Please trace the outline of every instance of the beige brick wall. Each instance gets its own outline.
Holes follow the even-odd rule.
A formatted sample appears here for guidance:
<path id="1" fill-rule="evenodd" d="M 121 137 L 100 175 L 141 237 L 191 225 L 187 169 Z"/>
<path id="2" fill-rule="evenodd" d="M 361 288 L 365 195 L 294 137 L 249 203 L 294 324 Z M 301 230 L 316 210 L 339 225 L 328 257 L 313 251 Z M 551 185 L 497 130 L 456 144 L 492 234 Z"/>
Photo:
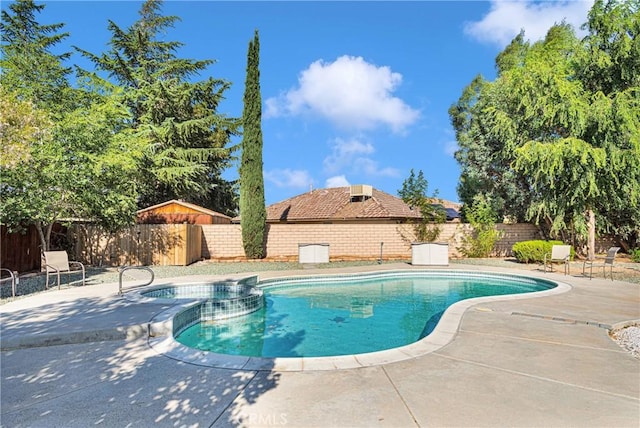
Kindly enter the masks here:
<path id="1" fill-rule="evenodd" d="M 381 242 L 383 259 L 408 259 L 412 256 L 410 243 L 414 240 L 411 226 L 402 224 L 272 224 L 268 226 L 266 257 L 273 260 L 298 260 L 298 244 L 307 244 L 314 243 L 329 244 L 330 260 L 371 259 L 380 258 Z M 240 224 L 215 224 L 203 226 L 202 254 L 204 259 L 244 259 Z M 502 224 L 497 226 L 504 233 L 496 248 L 496 256 L 510 256 L 512 244 L 519 241 L 539 238 L 538 228 L 530 224 Z M 458 249 L 463 237 L 470 229 L 468 224 L 453 223 L 443 225 L 438 242 L 448 242 L 450 257 L 460 256 Z"/>

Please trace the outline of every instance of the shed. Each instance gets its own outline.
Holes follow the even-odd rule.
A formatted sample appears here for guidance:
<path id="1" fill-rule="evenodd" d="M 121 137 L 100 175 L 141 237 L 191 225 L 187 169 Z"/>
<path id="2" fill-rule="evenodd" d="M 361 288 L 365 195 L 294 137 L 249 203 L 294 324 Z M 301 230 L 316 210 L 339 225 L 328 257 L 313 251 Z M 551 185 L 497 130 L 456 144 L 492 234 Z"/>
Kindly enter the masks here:
<path id="1" fill-rule="evenodd" d="M 159 204 L 137 211 L 137 223 L 142 224 L 231 224 L 231 217 L 225 215 L 221 213 L 207 209 L 197 205 L 178 200 L 171 200 L 166 202 Z"/>

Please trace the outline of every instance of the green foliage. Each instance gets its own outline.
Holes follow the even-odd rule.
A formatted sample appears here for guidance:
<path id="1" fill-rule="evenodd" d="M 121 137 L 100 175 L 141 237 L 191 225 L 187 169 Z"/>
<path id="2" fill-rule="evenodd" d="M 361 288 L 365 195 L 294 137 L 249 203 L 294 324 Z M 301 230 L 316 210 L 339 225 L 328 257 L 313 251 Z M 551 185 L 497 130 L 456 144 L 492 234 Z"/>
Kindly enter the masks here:
<path id="1" fill-rule="evenodd" d="M 121 125 L 131 118 L 125 104 L 122 90 L 99 80 L 97 82 L 85 81 L 87 94 L 91 94 L 90 101 L 67 114 L 60 123 L 60 140 L 66 149 L 73 148 L 74 152 L 69 162 L 77 174 L 72 185 L 74 206 L 73 216 L 92 219 L 110 233 L 114 233 L 134 222 L 138 196 L 136 185 L 140 173 L 138 166 L 147 142 L 129 128 Z"/>
<path id="2" fill-rule="evenodd" d="M 31 143 L 35 141 L 45 142 L 51 138 L 52 123 L 45 112 L 37 108 L 29 101 L 21 101 L 15 93 L 8 93 L 3 86 L 0 86 L 0 127 L 0 140 L 2 144 L 0 148 L 0 168 L 12 168 L 29 160 L 31 155 L 30 150 Z"/>
<path id="3" fill-rule="evenodd" d="M 596 1 L 584 27 L 590 32 L 585 39 L 578 39 L 569 25 L 563 23 L 551 27 L 544 40 L 531 44 L 526 43 L 522 33 L 496 58 L 498 75 L 493 83 L 477 77 L 463 92 L 458 102 L 449 111 L 460 149 L 455 156 L 461 166 L 461 177 L 458 192 L 465 205 L 470 205 L 477 194 L 487 195 L 502 210 L 497 213 L 519 220 L 533 220 L 553 237 L 569 232 L 584 240 L 588 231 L 584 213 L 595 212 L 598 233 L 616 234 L 631 247 L 640 235 L 640 48 L 636 38 L 640 30 L 640 1 Z"/>
<path id="4" fill-rule="evenodd" d="M 89 105 L 83 105 L 60 116 L 53 126 L 50 139 L 31 144 L 29 159 L 3 171 L 3 185 L 0 191 L 3 201 L 0 211 L 0 219 L 12 229 L 28 224 L 34 224 L 40 229 L 41 243 L 44 250 L 49 248 L 51 228 L 55 222 L 67 218 L 89 218 L 112 233 L 132 223 L 135 217 L 137 193 L 133 184 L 137 171 L 136 160 L 141 154 L 140 141 L 128 132 L 114 132 L 122 121 L 128 118 L 126 109 L 118 102 L 119 96 L 111 95 L 93 99 Z"/>
<path id="5" fill-rule="evenodd" d="M 36 4 L 31 0 L 19 0 L 9 3 L 7 10 L 3 9 L 1 13 L 0 31 L 2 38 L 0 61 L 0 84 L 4 90 L 18 94 L 20 99 L 31 102 L 35 107 L 53 112 L 66 110 L 71 89 L 67 79 L 71 70 L 62 64 L 70 57 L 70 53 L 54 54 L 61 42 L 68 37 L 68 33 L 59 32 L 65 25 L 60 23 L 41 26 L 36 19 L 36 14 L 41 12 L 45 6 Z"/>
<path id="6" fill-rule="evenodd" d="M 428 190 L 428 183 L 421 169 L 416 177 L 414 170 L 411 169 L 409 177 L 403 181 L 402 188 L 397 192 L 401 199 L 413 209 L 418 208 L 422 219 L 414 224 L 414 233 L 417 242 L 433 242 L 438 238 L 441 232 L 441 228 L 439 225 L 446 221 L 446 213 L 442 205 L 437 203 L 437 196 L 438 192 L 437 189 L 431 197 L 427 196 Z"/>
<path id="7" fill-rule="evenodd" d="M 465 216 L 473 228 L 473 232 L 469 235 L 465 235 L 462 239 L 461 253 L 466 257 L 477 258 L 489 257 L 494 248 L 496 243 L 502 236 L 501 232 L 497 230 L 495 226 L 497 215 L 489 200 L 485 197 L 481 195 L 477 195 L 474 199 L 473 204 L 465 210 Z"/>
<path id="8" fill-rule="evenodd" d="M 249 43 L 247 63 L 247 72 L 244 96 L 243 123 L 242 155 L 240 171 L 240 204 L 243 244 L 246 256 L 252 260 L 265 257 L 266 210 L 264 194 L 263 167 L 262 155 L 263 145 L 261 123 L 261 96 L 259 78 L 259 40 L 257 29 L 253 40 Z"/>
<path id="9" fill-rule="evenodd" d="M 631 250 L 630 255 L 633 262 L 640 263 L 640 248 L 636 248 L 636 249 Z"/>
<path id="10" fill-rule="evenodd" d="M 221 178 L 221 172 L 231 164 L 234 147 L 228 147 L 232 137 L 238 134 L 239 121 L 215 112 L 230 82 L 210 78 L 203 81 L 194 81 L 194 76 L 213 62 L 177 59 L 174 52 L 182 45 L 177 42 L 164 42 L 158 37 L 179 18 L 161 16 L 158 11 L 162 2 L 150 0 L 142 4 L 140 20 L 124 31 L 110 21 L 109 28 L 113 33 L 110 52 L 99 56 L 80 51 L 95 63 L 99 71 L 106 71 L 117 86 L 85 70 L 77 70 L 79 79 L 74 86 L 69 82 L 71 69 L 62 65 L 71 55 L 62 52 L 59 45 L 69 34 L 60 32 L 64 24 L 40 25 L 35 16 L 45 7 L 30 0 L 18 0 L 2 10 L 2 49 L 0 78 L 2 113 L 2 152 L 0 196 L 0 221 L 14 231 L 32 224 L 38 228 L 42 249 L 48 250 L 53 223 L 72 218 L 91 219 L 112 234 L 133 222 L 138 202 L 146 204 L 181 198 L 233 215 L 237 209 L 235 184 Z"/>
<path id="11" fill-rule="evenodd" d="M 68 81 L 68 70 L 60 64 L 68 55 L 55 55 L 50 52 L 67 34 L 53 34 L 61 28 L 61 23 L 42 27 L 35 19 L 35 14 L 43 9 L 29 0 L 11 3 L 10 12 L 2 11 L 3 51 L 1 80 L 4 100 L 4 90 L 12 91 L 7 101 L 17 109 L 2 117 L 11 123 L 10 137 L 19 143 L 24 143 L 28 155 L 15 162 L 1 165 L 2 181 L 0 188 L 0 221 L 11 230 L 17 230 L 32 224 L 38 228 L 42 250 L 49 250 L 53 223 L 72 218 L 90 218 L 110 231 L 115 231 L 133 222 L 138 194 L 135 185 L 138 170 L 136 162 L 141 156 L 142 140 L 126 129 L 125 124 L 131 120 L 123 101 L 123 91 L 88 75 L 73 89 Z M 31 114 L 17 119 L 11 115 L 23 113 Z"/>
<path id="12" fill-rule="evenodd" d="M 139 166 L 141 182 L 138 187 L 141 194 L 139 204 L 144 207 L 171 199 L 183 199 L 233 216 L 237 208 L 234 184 L 225 181 L 220 175 L 231 164 L 236 146 L 231 145 L 231 138 L 238 135 L 240 121 L 217 112 L 218 107 L 231 83 L 224 80 L 211 78 L 197 81 L 193 78 L 212 64 L 212 60 L 195 60 L 178 58 L 175 52 L 183 45 L 178 41 L 165 41 L 165 34 L 180 18 L 160 15 L 162 1 L 148 0 L 141 5 L 139 20 L 126 29 L 122 29 L 111 20 L 108 27 L 112 33 L 111 50 L 101 55 L 96 55 L 80 50 L 84 56 L 92 60 L 99 70 L 105 71 L 125 89 L 128 108 L 132 117 L 130 127 L 149 142 Z"/>
<path id="13" fill-rule="evenodd" d="M 522 263 L 543 263 L 546 254 L 547 258 L 551 253 L 553 245 L 564 245 L 562 241 L 558 241 L 554 240 L 550 241 L 540 240 L 533 240 L 529 241 L 523 241 L 516 243 L 512 246 L 512 251 L 517 260 Z M 571 256 L 573 259 L 574 251 L 572 247 L 571 252 Z"/>

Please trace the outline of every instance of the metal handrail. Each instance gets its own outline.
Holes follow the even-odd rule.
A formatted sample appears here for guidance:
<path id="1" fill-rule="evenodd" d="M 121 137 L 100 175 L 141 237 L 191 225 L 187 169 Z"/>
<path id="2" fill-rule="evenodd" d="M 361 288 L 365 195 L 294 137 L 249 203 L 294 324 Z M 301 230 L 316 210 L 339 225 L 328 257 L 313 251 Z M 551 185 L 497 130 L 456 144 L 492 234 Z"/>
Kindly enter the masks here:
<path id="1" fill-rule="evenodd" d="M 144 266 L 124 266 L 119 269 L 119 289 L 118 294 L 121 295 L 123 294 L 122 287 L 122 278 L 125 271 L 130 270 L 145 270 L 151 274 L 151 278 L 148 282 L 144 284 L 138 285 L 140 287 L 150 285 L 154 281 L 155 275 L 152 269 L 148 267 Z"/>
<path id="2" fill-rule="evenodd" d="M 12 297 L 15 297 L 16 293 L 16 286 L 19 282 L 18 272 L 16 270 L 15 272 L 10 270 L 11 269 L 4 268 L 0 268 L 0 271 L 4 271 L 9 272 L 10 278 L 11 278 L 12 288 Z M 7 278 L 3 279 L 6 280 Z"/>

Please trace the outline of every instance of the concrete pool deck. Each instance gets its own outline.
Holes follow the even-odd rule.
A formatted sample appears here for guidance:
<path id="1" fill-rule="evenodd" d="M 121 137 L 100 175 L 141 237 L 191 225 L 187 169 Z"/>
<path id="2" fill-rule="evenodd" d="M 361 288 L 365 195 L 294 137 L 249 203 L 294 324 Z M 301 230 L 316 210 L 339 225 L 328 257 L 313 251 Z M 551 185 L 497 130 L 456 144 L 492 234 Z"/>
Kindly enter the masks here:
<path id="1" fill-rule="evenodd" d="M 640 318 L 640 284 L 520 270 L 466 265 L 460 270 L 501 272 L 551 279 L 571 285 L 567 293 L 513 300 L 486 301 L 466 307 L 449 343 L 422 355 L 388 363 L 348 369 L 283 371 L 263 365 L 253 370 L 187 363 L 156 351 L 147 340 L 148 322 L 171 305 L 132 302 L 117 296 L 117 284 L 92 285 L 42 293 L 1 305 L 1 345 L 0 424 L 7 427 L 184 426 L 399 427 L 483 426 L 610 427 L 640 427 L 640 362 L 608 337 L 608 327 Z M 408 264 L 378 266 L 260 273 L 260 278 L 412 268 Z"/>

